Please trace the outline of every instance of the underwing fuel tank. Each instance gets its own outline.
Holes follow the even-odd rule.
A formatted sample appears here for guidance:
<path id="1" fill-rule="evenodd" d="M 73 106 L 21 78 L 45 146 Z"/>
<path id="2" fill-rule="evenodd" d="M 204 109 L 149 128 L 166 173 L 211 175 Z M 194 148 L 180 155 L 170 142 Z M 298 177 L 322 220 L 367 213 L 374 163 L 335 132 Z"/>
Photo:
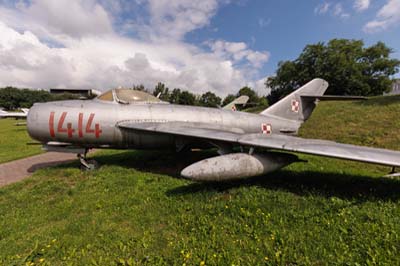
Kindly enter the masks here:
<path id="1" fill-rule="evenodd" d="M 241 179 L 266 174 L 275 171 L 292 163 L 299 161 L 298 157 L 292 154 L 269 152 L 271 153 L 255 154 L 251 155 L 246 153 L 235 153 L 209 158 L 195 163 L 182 170 L 181 175 L 186 178 L 196 181 L 223 181 Z"/>

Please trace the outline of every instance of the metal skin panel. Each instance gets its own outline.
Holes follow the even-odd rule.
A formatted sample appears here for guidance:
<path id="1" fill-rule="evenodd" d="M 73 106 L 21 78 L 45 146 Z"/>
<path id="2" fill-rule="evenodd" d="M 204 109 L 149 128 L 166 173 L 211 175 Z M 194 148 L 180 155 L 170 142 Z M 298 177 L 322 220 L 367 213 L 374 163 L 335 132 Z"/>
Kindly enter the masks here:
<path id="1" fill-rule="evenodd" d="M 53 102 L 36 104 L 30 109 L 27 121 L 29 134 L 33 138 L 44 143 L 52 141 L 63 142 L 90 147 L 138 148 L 143 149 L 166 148 L 175 148 L 175 139 L 174 135 L 159 134 L 150 132 L 126 130 L 117 126 L 118 124 L 127 123 L 132 125 L 146 123 L 154 123 L 161 124 L 169 122 L 198 123 L 230 129 L 239 129 L 244 133 L 262 133 L 262 124 L 272 124 L 271 133 L 278 134 L 280 128 L 288 128 L 288 121 L 255 114 L 210 108 L 160 104 L 121 104 L 96 100 L 94 101 L 71 101 Z M 91 114 L 94 114 L 91 131 L 97 123 L 101 132 L 98 137 L 93 133 L 86 133 L 86 126 Z M 83 115 L 82 123 L 83 135 L 79 136 L 79 114 Z M 54 135 L 51 135 L 50 116 L 54 111 L 54 119 L 53 123 Z M 58 127 L 63 113 L 67 114 L 60 128 Z M 300 125 L 296 122 L 291 122 L 290 126 L 297 129 Z M 68 134 L 68 126 L 69 122 L 72 133 Z"/>

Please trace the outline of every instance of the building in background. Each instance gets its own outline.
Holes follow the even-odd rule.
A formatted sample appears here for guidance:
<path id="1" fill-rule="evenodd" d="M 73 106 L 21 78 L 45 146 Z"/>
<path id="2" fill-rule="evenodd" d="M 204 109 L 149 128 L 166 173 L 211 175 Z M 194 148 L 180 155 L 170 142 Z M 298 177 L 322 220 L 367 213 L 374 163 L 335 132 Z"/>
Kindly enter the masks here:
<path id="1" fill-rule="evenodd" d="M 399 95 L 400 93 L 400 79 L 395 79 L 393 82 L 392 86 L 392 90 L 388 93 L 385 95 Z"/>
<path id="2" fill-rule="evenodd" d="M 56 88 L 52 88 L 49 90 L 51 94 L 60 94 L 67 93 L 75 95 L 79 95 L 81 97 L 87 98 L 91 98 L 94 96 L 92 90 L 93 89 L 74 89 Z"/>

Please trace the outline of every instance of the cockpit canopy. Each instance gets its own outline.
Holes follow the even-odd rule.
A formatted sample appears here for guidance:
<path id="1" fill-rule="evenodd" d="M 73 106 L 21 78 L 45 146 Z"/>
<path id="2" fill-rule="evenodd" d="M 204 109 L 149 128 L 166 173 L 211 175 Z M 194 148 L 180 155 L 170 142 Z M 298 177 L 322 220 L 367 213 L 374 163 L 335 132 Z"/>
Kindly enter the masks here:
<path id="1" fill-rule="evenodd" d="M 107 91 L 96 98 L 99 100 L 106 101 L 114 101 L 120 103 L 126 104 L 135 103 L 165 103 L 158 98 L 146 92 L 130 89 L 125 89 L 117 88 L 119 89 L 114 89 Z"/>

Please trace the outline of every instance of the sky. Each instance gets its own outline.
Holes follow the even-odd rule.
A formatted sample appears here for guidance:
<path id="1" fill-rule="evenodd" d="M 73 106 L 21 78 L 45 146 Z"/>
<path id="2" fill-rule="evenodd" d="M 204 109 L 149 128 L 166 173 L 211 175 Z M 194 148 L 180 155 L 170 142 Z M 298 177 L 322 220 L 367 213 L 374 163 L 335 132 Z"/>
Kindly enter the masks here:
<path id="1" fill-rule="evenodd" d="M 170 88 L 181 88 L 199 94 L 210 91 L 222 96 L 236 92 L 243 86 L 250 86 L 261 95 L 268 94 L 264 84 L 266 78 L 274 74 L 280 61 L 295 59 L 306 45 L 338 38 L 362 39 L 367 46 L 382 41 L 394 50 L 392 57 L 400 59 L 400 0 L 204 0 L 200 1 L 184 0 L 0 0 L 0 87 L 11 85 L 20 87 L 37 88 L 88 88 L 102 91 L 119 86 L 129 87 L 142 84 L 151 89 L 159 82 L 163 82 Z"/>

